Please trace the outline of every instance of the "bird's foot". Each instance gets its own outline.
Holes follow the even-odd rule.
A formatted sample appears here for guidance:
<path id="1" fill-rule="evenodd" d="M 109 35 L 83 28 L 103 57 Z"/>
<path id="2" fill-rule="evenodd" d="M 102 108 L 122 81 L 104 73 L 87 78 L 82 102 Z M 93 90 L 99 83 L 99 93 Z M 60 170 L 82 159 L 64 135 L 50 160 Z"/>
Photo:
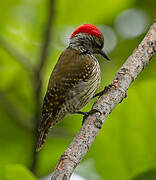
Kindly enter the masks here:
<path id="1" fill-rule="evenodd" d="M 110 89 L 110 88 L 114 85 L 110 84 L 109 85 L 104 87 L 104 90 L 101 91 L 93 96 L 93 98 L 98 97 L 96 96 L 100 97 L 101 96 Z"/>
<path id="2" fill-rule="evenodd" d="M 97 112 L 101 114 L 101 112 L 100 111 L 96 109 L 92 109 L 91 111 L 87 112 L 83 112 L 79 111 L 74 113 L 81 114 L 83 115 L 83 119 L 82 124 L 83 125 L 85 121 L 88 116 L 94 113 L 98 113 Z"/>

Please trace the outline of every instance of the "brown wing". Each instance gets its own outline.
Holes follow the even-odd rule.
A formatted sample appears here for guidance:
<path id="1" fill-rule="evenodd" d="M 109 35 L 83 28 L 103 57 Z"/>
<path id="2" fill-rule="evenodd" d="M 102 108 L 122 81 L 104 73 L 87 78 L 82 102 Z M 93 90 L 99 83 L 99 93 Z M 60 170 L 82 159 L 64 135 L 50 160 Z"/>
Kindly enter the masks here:
<path id="1" fill-rule="evenodd" d="M 39 130 L 40 132 L 40 137 L 41 141 L 39 147 L 43 144 L 48 133 L 48 129 L 51 127 L 55 126 L 56 123 L 60 120 L 62 119 L 59 119 L 65 115 L 63 113 L 61 117 L 57 117 L 62 105 L 69 96 L 69 91 L 76 86 L 76 85 L 89 79 L 89 75 L 92 73 L 92 69 L 94 65 L 94 61 L 92 57 L 89 55 L 73 49 L 67 48 L 61 55 L 50 77 L 47 92 L 44 99 L 43 106 L 42 114 L 43 118 L 41 122 Z"/>
<path id="2" fill-rule="evenodd" d="M 84 54 L 83 54 L 79 51 L 78 51 L 71 49 L 66 49 L 62 54 L 59 59 L 52 73 L 49 81 L 48 88 L 44 101 L 43 108 L 43 119 L 47 119 L 49 117 L 49 113 L 53 115 L 52 116 L 53 120 L 55 116 L 59 110 L 61 106 L 69 95 L 68 94 L 70 89 L 74 88 L 75 85 L 88 80 L 92 71 L 94 65 L 94 61 L 92 57 L 88 55 Z"/>

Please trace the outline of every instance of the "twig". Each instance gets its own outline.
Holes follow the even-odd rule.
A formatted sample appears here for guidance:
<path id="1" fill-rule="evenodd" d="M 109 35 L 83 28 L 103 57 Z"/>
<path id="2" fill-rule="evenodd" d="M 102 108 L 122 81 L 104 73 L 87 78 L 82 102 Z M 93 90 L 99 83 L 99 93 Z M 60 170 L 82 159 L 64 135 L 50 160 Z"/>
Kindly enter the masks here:
<path id="1" fill-rule="evenodd" d="M 48 54 L 48 48 L 51 41 L 51 34 L 52 24 L 54 17 L 54 0 L 49 0 L 49 10 L 47 25 L 45 29 L 45 34 L 44 38 L 45 37 L 43 42 L 43 46 L 41 50 L 41 53 L 39 59 L 39 63 L 38 70 L 42 70 L 43 67 L 47 58 Z"/>
<path id="2" fill-rule="evenodd" d="M 43 45 L 41 51 L 41 53 L 39 57 L 39 62 L 38 66 L 35 71 L 34 74 L 34 89 L 36 104 L 36 110 L 34 118 L 34 148 L 32 165 L 31 169 L 34 173 L 35 171 L 35 170 L 37 162 L 37 157 L 36 148 L 38 137 L 38 128 L 40 120 L 40 112 L 42 103 L 41 102 L 41 96 L 42 82 L 41 73 L 44 66 L 46 62 L 48 54 L 48 50 L 49 44 L 51 40 L 51 34 L 52 24 L 54 17 L 54 0 L 49 0 L 48 8 L 49 7 L 48 13 L 47 24 L 45 28 L 44 38 L 43 41 Z"/>
<path id="3" fill-rule="evenodd" d="M 14 46 L 10 45 L 11 44 L 7 42 L 4 38 L 0 36 L 0 44 L 1 48 L 2 48 L 12 57 L 22 65 L 27 71 L 31 71 L 33 70 L 33 66 L 30 60 L 31 59 L 29 59 L 24 55 L 22 54 L 14 48 L 12 47 Z"/>
<path id="4" fill-rule="evenodd" d="M 156 20 L 150 28 L 150 29 L 143 40 L 123 65 L 117 73 L 114 79 L 110 85 L 106 89 L 104 93 L 93 105 L 92 109 L 97 109 L 100 113 L 95 113 L 92 115 L 88 116 L 80 130 L 70 145 L 61 157 L 53 173 L 51 180 L 69 180 L 71 175 L 76 167 L 87 152 L 101 128 L 104 122 L 107 117 L 116 106 L 126 97 L 126 93 L 130 85 L 149 62 L 155 53 L 156 51 Z"/>

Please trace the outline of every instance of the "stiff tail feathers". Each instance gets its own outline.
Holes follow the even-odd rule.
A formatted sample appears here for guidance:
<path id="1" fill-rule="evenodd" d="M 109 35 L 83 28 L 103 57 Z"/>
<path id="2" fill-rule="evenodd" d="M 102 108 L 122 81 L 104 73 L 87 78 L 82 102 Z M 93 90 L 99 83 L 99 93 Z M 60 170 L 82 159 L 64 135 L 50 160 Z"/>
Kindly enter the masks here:
<path id="1" fill-rule="evenodd" d="M 49 118 L 49 116 L 46 120 L 42 120 L 42 121 L 39 128 L 38 133 L 39 131 L 38 136 L 38 142 L 36 148 L 37 153 L 39 150 L 40 152 L 40 150 L 43 146 L 46 140 L 46 138 L 48 134 L 51 124 L 51 122 Z"/>
<path id="2" fill-rule="evenodd" d="M 43 146 L 46 140 L 46 138 L 48 134 L 48 129 L 46 129 L 44 130 L 40 132 L 39 131 L 39 136 L 37 145 L 36 150 L 37 152 L 40 151 L 40 150 Z"/>

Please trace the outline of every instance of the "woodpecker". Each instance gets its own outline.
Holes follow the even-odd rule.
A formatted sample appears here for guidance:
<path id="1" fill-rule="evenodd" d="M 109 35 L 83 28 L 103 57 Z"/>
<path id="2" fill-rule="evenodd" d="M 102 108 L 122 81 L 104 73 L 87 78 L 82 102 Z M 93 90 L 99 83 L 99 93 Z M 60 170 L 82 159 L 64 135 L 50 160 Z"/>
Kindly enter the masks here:
<path id="1" fill-rule="evenodd" d="M 54 68 L 50 77 L 48 85 L 47 91 L 44 98 L 42 112 L 42 120 L 40 124 L 39 131 L 39 137 L 38 144 L 36 150 L 39 151 L 42 147 L 45 142 L 47 136 L 50 129 L 52 128 L 65 117 L 68 113 L 76 113 L 90 101 L 93 97 L 100 84 L 100 68 L 99 63 L 94 54 L 99 54 L 108 60 L 109 59 L 103 50 L 104 42 L 104 38 L 102 34 L 99 29 L 95 26 L 91 24 L 83 24 L 74 31 L 71 36 L 69 45 L 63 52 L 60 56 L 57 63 Z"/>

